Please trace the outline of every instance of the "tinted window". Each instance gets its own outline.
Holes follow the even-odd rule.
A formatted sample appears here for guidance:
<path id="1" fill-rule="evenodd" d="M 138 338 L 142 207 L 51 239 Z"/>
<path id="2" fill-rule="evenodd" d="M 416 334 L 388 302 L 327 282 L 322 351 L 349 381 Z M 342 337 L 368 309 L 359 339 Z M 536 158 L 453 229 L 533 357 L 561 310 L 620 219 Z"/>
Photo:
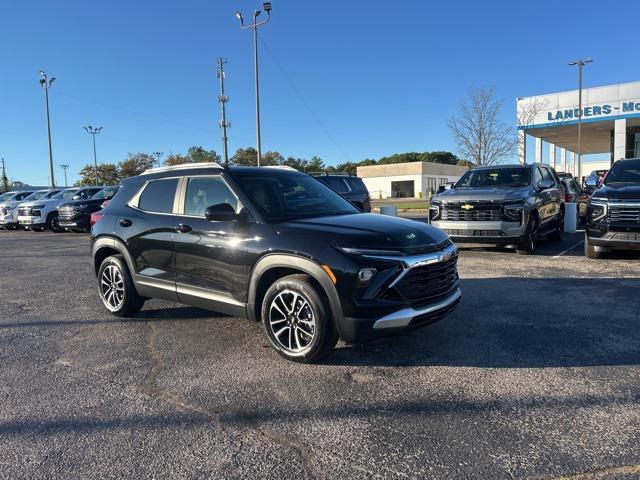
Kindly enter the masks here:
<path id="1" fill-rule="evenodd" d="M 21 192 L 17 194 L 16 195 L 13 200 L 23 200 L 32 194 L 34 192 Z"/>
<path id="2" fill-rule="evenodd" d="M 466 171 L 455 187 L 467 187 L 478 188 L 485 187 L 489 188 L 496 187 L 518 187 L 529 186 L 531 179 L 531 169 L 527 167 L 515 167 L 511 168 L 498 168 L 494 169 L 486 168 Z"/>
<path id="3" fill-rule="evenodd" d="M 629 183 L 640 184 L 640 160 L 633 160 L 631 161 L 616 162 L 609 171 L 604 182 L 607 185 L 618 183 Z"/>
<path id="4" fill-rule="evenodd" d="M 4 201 L 10 198 L 16 193 L 14 192 L 7 192 L 1 195 L 0 196 L 0 201 Z"/>
<path id="5" fill-rule="evenodd" d="M 61 192 L 60 192 L 53 197 L 55 199 L 63 199 L 65 200 L 72 199 L 78 191 L 78 189 L 71 189 L 69 190 L 65 190 Z"/>
<path id="6" fill-rule="evenodd" d="M 335 215 L 354 214 L 360 212 L 337 193 L 310 176 L 302 174 L 285 174 L 278 172 L 267 172 L 266 168 L 263 174 L 241 174 L 236 176 L 238 182 L 244 191 L 252 200 L 254 204 L 269 221 L 283 221 L 292 219 Z"/>
<path id="7" fill-rule="evenodd" d="M 112 198 L 118 189 L 118 188 L 119 187 L 116 186 L 112 187 L 107 187 L 94 194 L 91 198 L 94 199 L 108 199 Z"/>
<path id="8" fill-rule="evenodd" d="M 551 180 L 555 185 L 555 179 L 553 175 L 549 169 L 545 168 L 541 168 L 541 172 L 544 180 Z"/>
<path id="9" fill-rule="evenodd" d="M 142 193 L 139 200 L 138 207 L 143 210 L 151 212 L 162 213 L 171 213 L 173 210 L 174 197 L 179 179 L 173 178 L 172 179 L 156 180 L 150 181 Z"/>
<path id="10" fill-rule="evenodd" d="M 334 190 L 339 193 L 347 193 L 349 190 L 343 178 L 329 177 L 320 177 L 320 180 Z"/>
<path id="11" fill-rule="evenodd" d="M 184 212 L 186 215 L 203 216 L 207 207 L 223 203 L 229 204 L 237 211 L 238 200 L 220 176 L 214 177 L 199 177 L 189 178 L 186 191 L 185 204 L 185 208 Z"/>
<path id="12" fill-rule="evenodd" d="M 37 191 L 32 193 L 26 197 L 24 197 L 24 200 L 27 201 L 37 200 L 42 198 L 46 195 L 47 191 L 43 190 L 44 191 Z"/>
<path id="13" fill-rule="evenodd" d="M 367 193 L 367 189 L 362 179 L 361 179 L 357 177 L 348 177 L 344 179 L 348 184 L 351 190 L 356 193 Z"/>

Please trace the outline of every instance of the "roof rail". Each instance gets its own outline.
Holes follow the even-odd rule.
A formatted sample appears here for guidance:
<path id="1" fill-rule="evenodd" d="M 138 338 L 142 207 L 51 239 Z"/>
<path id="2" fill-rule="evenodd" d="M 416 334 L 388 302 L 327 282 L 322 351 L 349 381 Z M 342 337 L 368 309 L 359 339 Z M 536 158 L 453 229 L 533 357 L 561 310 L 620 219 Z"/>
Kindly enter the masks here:
<path id="1" fill-rule="evenodd" d="M 145 175 L 177 170 L 189 169 L 200 168 L 216 168 L 223 169 L 225 168 L 216 162 L 201 162 L 199 163 L 187 163 L 176 165 L 165 166 L 148 169 L 141 173 L 140 175 Z"/>
<path id="2" fill-rule="evenodd" d="M 293 167 L 286 165 L 266 165 L 265 168 L 282 169 L 284 170 L 299 171 Z"/>

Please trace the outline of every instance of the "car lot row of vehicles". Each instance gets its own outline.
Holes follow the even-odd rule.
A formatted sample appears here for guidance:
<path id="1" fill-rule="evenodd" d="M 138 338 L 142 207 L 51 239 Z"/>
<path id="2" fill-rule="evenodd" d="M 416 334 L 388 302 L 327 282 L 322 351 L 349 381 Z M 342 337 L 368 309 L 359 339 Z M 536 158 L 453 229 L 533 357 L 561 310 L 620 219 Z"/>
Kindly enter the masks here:
<path id="1" fill-rule="evenodd" d="M 23 228 L 28 230 L 39 231 L 49 230 L 55 232 L 61 232 L 67 230 L 77 232 L 89 231 L 91 214 L 101 209 L 103 204 L 111 198 L 117 190 L 117 186 L 102 187 L 98 186 L 89 187 L 59 188 L 50 189 L 11 191 L 0 195 L 0 228 L 12 229 Z"/>

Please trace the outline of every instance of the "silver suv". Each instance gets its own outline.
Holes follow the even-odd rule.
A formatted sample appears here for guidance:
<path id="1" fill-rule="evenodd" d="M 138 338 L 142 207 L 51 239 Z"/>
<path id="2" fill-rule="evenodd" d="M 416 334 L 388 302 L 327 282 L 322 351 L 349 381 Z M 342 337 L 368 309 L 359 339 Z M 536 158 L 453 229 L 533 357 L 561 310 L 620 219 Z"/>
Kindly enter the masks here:
<path id="1" fill-rule="evenodd" d="M 538 163 L 526 165 L 506 165 L 474 168 L 466 172 L 452 188 L 437 195 L 431 200 L 429 218 L 433 225 L 444 230 L 455 241 L 515 245 L 518 254 L 534 254 L 539 236 L 548 235 L 554 240 L 560 240 L 564 222 L 564 188 L 554 170 L 547 165 Z"/>
<path id="2" fill-rule="evenodd" d="M 26 190 L 22 191 L 11 191 L 0 195 L 0 228 L 13 229 L 17 228 L 18 224 L 17 217 L 17 207 L 19 203 L 34 193 L 34 190 Z"/>

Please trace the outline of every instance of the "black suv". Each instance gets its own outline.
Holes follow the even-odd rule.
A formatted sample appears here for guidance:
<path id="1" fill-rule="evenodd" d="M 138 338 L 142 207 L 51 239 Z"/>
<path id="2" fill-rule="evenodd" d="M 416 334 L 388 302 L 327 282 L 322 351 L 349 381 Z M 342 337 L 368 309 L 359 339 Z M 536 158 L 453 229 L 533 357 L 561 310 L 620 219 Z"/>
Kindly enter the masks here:
<path id="1" fill-rule="evenodd" d="M 97 192 L 93 189 L 88 192 L 88 197 L 61 204 L 58 208 L 58 215 L 60 227 L 77 232 L 82 232 L 89 231 L 91 214 L 100 210 L 103 203 L 112 198 L 119 187 L 117 186 L 110 186 L 108 187 L 97 187 Z"/>
<path id="2" fill-rule="evenodd" d="M 351 343 L 366 340 L 376 336 L 438 321 L 454 308 L 461 296 L 457 271 L 457 250 L 444 232 L 429 225 L 405 219 L 362 213 L 339 195 L 307 174 L 280 167 L 221 167 L 216 164 L 191 164 L 150 170 L 139 176 L 126 179 L 92 228 L 92 253 L 100 296 L 106 308 L 115 315 L 131 316 L 140 310 L 146 298 L 157 297 L 262 321 L 270 344 L 285 358 L 308 363 L 331 351 L 339 337 Z"/>
<path id="3" fill-rule="evenodd" d="M 596 191 L 592 195 L 588 205 L 587 223 L 585 231 L 585 255 L 589 258 L 598 258 L 603 250 L 611 249 L 632 250 L 640 249 L 640 159 L 629 159 L 616 161 Z"/>
<path id="4" fill-rule="evenodd" d="M 315 178 L 338 193 L 357 207 L 364 212 L 371 212 L 370 195 L 362 179 L 351 175 L 339 175 L 323 173 L 313 174 Z"/>

